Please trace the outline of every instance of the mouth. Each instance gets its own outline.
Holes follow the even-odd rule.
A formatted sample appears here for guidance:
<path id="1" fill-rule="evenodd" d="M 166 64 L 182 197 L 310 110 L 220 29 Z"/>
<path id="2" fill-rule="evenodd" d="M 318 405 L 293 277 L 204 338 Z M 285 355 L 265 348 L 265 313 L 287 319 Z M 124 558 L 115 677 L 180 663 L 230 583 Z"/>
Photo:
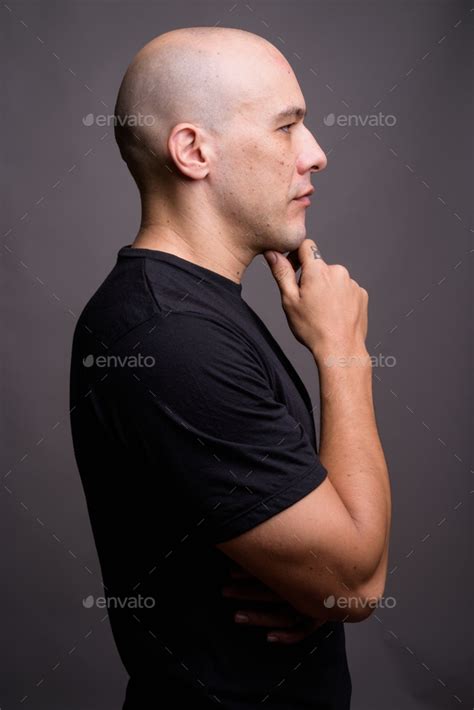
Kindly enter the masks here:
<path id="1" fill-rule="evenodd" d="M 293 201 L 297 202 L 305 206 L 309 206 L 311 203 L 311 201 L 308 195 L 304 195 L 298 198 L 294 198 Z"/>
<path id="2" fill-rule="evenodd" d="M 294 201 L 298 202 L 306 206 L 308 206 L 312 203 L 309 196 L 313 194 L 315 188 L 311 186 L 307 191 L 298 197 L 294 198 L 293 197 Z"/>

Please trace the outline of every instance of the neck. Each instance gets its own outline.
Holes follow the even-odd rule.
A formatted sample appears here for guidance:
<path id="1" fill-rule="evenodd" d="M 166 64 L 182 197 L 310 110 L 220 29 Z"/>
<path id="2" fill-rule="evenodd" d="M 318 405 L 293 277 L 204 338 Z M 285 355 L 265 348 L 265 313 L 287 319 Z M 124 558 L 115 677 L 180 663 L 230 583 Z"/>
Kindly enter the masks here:
<path id="1" fill-rule="evenodd" d="M 132 245 L 136 248 L 154 249 L 170 253 L 220 274 L 240 284 L 243 273 L 256 254 L 249 251 L 248 246 L 236 244 L 221 224 L 217 224 L 208 211 L 182 208 L 179 215 L 169 210 L 169 203 L 158 206 L 142 205 L 142 218 L 139 231 Z M 193 215 L 192 219 L 187 217 L 188 212 Z"/>

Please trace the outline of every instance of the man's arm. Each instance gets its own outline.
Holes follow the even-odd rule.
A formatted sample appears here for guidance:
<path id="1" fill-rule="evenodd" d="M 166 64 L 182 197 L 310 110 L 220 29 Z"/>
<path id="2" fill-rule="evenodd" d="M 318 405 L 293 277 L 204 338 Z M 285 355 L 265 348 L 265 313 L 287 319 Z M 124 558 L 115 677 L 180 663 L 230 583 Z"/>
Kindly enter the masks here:
<path id="1" fill-rule="evenodd" d="M 321 427 L 319 456 L 333 485 L 352 519 L 364 544 L 366 568 L 360 571 L 369 586 L 381 595 L 383 591 L 388 558 L 389 535 L 391 520 L 391 495 L 387 466 L 377 429 L 372 392 L 372 368 L 368 352 L 364 348 L 357 352 L 345 353 L 341 356 L 334 352 L 315 355 L 320 377 Z"/>
<path id="2" fill-rule="evenodd" d="M 390 519 L 390 493 L 387 469 L 376 426 L 372 400 L 371 366 L 370 363 L 345 369 L 338 367 L 320 368 L 321 414 L 321 435 L 320 458 L 328 473 L 327 478 L 312 492 L 290 507 L 240 536 L 216 546 L 303 613 L 320 619 L 359 622 L 371 614 L 383 593 L 387 568 Z M 357 357 L 369 359 L 361 350 Z"/>
<path id="3" fill-rule="evenodd" d="M 312 351 L 319 369 L 321 388 L 321 437 L 320 458 L 328 473 L 327 478 L 309 494 L 259 525 L 217 547 L 302 612 L 310 616 L 348 621 L 361 621 L 372 613 L 374 606 L 370 604 L 382 595 L 386 578 L 391 507 L 388 473 L 376 427 L 372 396 L 371 364 L 364 344 L 367 330 L 367 292 L 351 279 L 344 266 L 329 266 L 322 261 L 313 261 L 314 242 L 305 239 L 299 250 L 303 276 L 298 286 L 289 261 L 280 255 L 271 268 L 281 290 L 283 307 L 295 337 Z M 332 365 L 328 364 L 328 357 L 336 357 Z M 360 358 L 353 361 L 340 358 Z"/>

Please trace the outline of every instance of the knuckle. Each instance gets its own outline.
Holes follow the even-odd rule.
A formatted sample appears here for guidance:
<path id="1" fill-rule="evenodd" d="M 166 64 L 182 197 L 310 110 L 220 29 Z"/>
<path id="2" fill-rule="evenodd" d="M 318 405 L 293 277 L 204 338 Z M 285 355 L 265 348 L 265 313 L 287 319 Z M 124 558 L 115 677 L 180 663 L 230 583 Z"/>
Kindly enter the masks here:
<path id="1" fill-rule="evenodd" d="M 333 271 L 340 277 L 349 278 L 349 272 L 347 268 L 343 265 L 339 264 L 334 264 L 332 267 Z"/>
<path id="2" fill-rule="evenodd" d="M 276 269 L 275 269 L 273 273 L 274 273 L 274 278 L 279 282 L 283 282 L 287 274 L 287 270 L 286 267 L 280 267 Z"/>

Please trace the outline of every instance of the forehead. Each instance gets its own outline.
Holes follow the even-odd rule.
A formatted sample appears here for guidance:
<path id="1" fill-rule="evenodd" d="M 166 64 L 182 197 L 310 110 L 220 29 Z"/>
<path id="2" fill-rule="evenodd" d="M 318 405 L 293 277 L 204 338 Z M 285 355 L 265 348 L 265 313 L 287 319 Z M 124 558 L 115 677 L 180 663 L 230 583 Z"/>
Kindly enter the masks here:
<path id="1" fill-rule="evenodd" d="M 281 53 L 272 46 L 269 51 L 265 46 L 264 51 L 248 52 L 246 56 L 240 55 L 236 72 L 236 65 L 233 61 L 232 72 L 227 86 L 234 94 L 239 115 L 259 124 L 267 124 L 286 119 L 304 118 L 306 107 L 304 97 L 292 67 Z"/>
<path id="2" fill-rule="evenodd" d="M 268 86 L 262 87 L 262 91 L 251 99 L 245 100 L 241 102 L 242 113 L 258 122 L 273 123 L 303 119 L 308 113 L 304 97 L 295 78 L 294 82 L 287 84 L 281 81 L 273 90 Z"/>

